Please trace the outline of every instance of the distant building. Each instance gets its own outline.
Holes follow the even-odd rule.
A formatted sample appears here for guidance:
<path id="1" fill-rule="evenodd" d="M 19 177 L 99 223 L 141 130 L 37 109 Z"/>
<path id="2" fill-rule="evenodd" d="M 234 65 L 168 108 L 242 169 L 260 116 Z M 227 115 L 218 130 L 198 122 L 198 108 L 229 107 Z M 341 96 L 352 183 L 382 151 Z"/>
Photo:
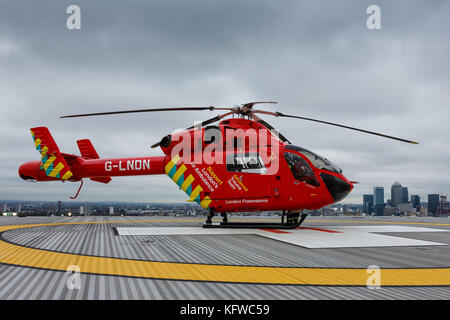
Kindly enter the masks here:
<path id="1" fill-rule="evenodd" d="M 438 215 L 441 216 L 446 217 L 450 216 L 450 209 L 449 204 L 447 200 L 447 196 L 445 195 L 440 195 L 440 201 L 438 211 Z"/>
<path id="2" fill-rule="evenodd" d="M 387 207 L 389 206 L 385 207 L 384 215 L 387 216 L 395 216 L 397 213 L 397 209 L 393 207 Z"/>
<path id="3" fill-rule="evenodd" d="M 84 215 L 84 207 L 82 206 L 81 205 L 79 211 L 80 215 Z"/>
<path id="4" fill-rule="evenodd" d="M 384 188 L 382 187 L 374 187 L 374 205 L 380 204 L 384 204 Z"/>
<path id="5" fill-rule="evenodd" d="M 62 203 L 63 202 L 59 201 L 57 203 L 57 213 L 61 213 L 62 211 Z"/>
<path id="6" fill-rule="evenodd" d="M 88 204 L 87 202 L 85 205 L 85 216 L 90 216 L 91 211 L 90 206 L 89 202 Z"/>
<path id="7" fill-rule="evenodd" d="M 386 205 L 384 204 L 375 204 L 374 207 L 374 214 L 377 216 L 384 216 L 385 214 L 385 209 Z"/>
<path id="8" fill-rule="evenodd" d="M 400 202 L 404 203 L 408 203 L 409 202 L 408 189 L 407 187 L 402 187 L 402 201 Z"/>
<path id="9" fill-rule="evenodd" d="M 391 205 L 392 207 L 396 207 L 402 202 L 403 192 L 403 188 L 401 184 L 397 181 L 391 186 Z"/>
<path id="10" fill-rule="evenodd" d="M 363 212 L 367 214 L 372 214 L 373 210 L 374 200 L 374 195 L 372 194 L 364 194 L 363 197 Z"/>
<path id="11" fill-rule="evenodd" d="M 109 210 L 109 214 L 114 214 L 114 207 L 110 207 Z"/>
<path id="12" fill-rule="evenodd" d="M 374 187 L 374 214 L 377 216 L 383 216 L 384 214 L 385 207 L 384 198 L 384 188 L 382 187 Z"/>
<path id="13" fill-rule="evenodd" d="M 399 204 L 397 208 L 398 208 L 398 212 L 401 214 L 409 214 L 413 212 L 413 208 L 411 203 L 403 203 L 403 202 Z"/>
<path id="14" fill-rule="evenodd" d="M 411 195 L 410 200 L 411 203 L 413 207 L 414 208 L 418 211 L 420 211 L 420 197 L 417 195 Z"/>
<path id="15" fill-rule="evenodd" d="M 428 216 L 428 212 L 427 208 L 423 207 L 421 207 L 420 210 L 420 215 L 425 217 Z"/>
<path id="16" fill-rule="evenodd" d="M 436 216 L 438 211 L 439 203 L 439 194 L 428 194 L 428 214 L 431 215 Z"/>

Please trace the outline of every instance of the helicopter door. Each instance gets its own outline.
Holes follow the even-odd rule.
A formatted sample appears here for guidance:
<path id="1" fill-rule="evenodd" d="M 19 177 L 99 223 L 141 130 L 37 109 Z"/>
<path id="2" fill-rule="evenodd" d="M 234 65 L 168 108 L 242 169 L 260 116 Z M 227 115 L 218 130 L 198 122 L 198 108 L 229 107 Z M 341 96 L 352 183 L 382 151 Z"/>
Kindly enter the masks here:
<path id="1" fill-rule="evenodd" d="M 270 176 L 266 174 L 267 170 L 262 159 L 257 152 L 248 151 L 244 152 L 234 151 L 228 151 L 226 158 L 226 168 L 230 178 L 230 186 L 235 188 L 236 194 L 243 198 L 268 198 L 270 191 Z"/>

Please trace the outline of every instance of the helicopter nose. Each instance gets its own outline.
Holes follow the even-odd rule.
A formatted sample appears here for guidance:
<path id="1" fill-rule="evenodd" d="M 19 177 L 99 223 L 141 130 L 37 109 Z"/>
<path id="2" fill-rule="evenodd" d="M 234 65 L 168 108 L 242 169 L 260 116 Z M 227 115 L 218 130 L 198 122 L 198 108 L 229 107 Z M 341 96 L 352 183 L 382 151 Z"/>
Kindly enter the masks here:
<path id="1" fill-rule="evenodd" d="M 325 173 L 320 173 L 321 177 L 334 201 L 337 202 L 345 198 L 353 188 L 352 184 L 348 183 L 348 182 L 333 175 L 332 175 Z"/>

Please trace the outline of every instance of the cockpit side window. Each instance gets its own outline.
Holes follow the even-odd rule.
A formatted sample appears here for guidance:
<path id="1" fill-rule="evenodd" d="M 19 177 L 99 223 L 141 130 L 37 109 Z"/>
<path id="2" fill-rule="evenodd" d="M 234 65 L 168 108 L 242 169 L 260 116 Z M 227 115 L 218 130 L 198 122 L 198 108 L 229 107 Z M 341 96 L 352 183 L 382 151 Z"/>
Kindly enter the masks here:
<path id="1" fill-rule="evenodd" d="M 312 170 L 308 164 L 303 158 L 296 154 L 288 152 L 284 152 L 284 156 L 291 171 L 295 178 L 300 181 L 303 181 L 311 185 L 318 186 L 320 185 Z"/>
<path id="2" fill-rule="evenodd" d="M 227 154 L 226 161 L 227 170 L 233 172 L 242 172 L 251 173 L 266 174 L 267 170 L 259 154 L 251 152 L 249 153 L 245 153 L 231 152 Z"/>
<path id="3" fill-rule="evenodd" d="M 328 160 L 306 149 L 291 145 L 289 145 L 284 148 L 296 151 L 304 155 L 316 168 L 323 169 L 339 173 L 342 173 L 342 170 Z"/>

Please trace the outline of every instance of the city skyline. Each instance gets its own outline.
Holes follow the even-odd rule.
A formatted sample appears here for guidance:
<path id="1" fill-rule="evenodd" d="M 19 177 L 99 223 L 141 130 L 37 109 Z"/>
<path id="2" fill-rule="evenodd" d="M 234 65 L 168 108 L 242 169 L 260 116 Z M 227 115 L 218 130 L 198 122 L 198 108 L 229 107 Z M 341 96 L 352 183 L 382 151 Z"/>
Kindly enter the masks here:
<path id="1" fill-rule="evenodd" d="M 381 186 L 373 186 L 373 194 L 363 194 L 362 198 L 363 204 L 362 209 L 364 213 L 378 215 L 395 215 L 407 213 L 412 214 L 436 215 L 439 210 L 439 215 L 444 214 L 446 217 L 450 212 L 449 201 L 447 200 L 448 194 L 436 194 L 432 193 L 427 194 L 426 201 L 419 195 L 415 194 L 409 195 L 408 186 L 402 186 L 397 180 L 391 185 L 390 194 L 390 198 L 385 197 L 385 189 Z M 422 204 L 426 204 L 426 211 L 423 211 Z"/>
<path id="2" fill-rule="evenodd" d="M 6 198 L 0 199 L 0 203 L 7 201 L 17 201 L 34 202 L 38 201 L 45 202 L 55 202 L 59 201 L 77 203 L 95 202 L 102 203 L 100 202 L 115 203 L 113 202 L 122 203 L 167 203 L 178 204 L 187 203 L 187 199 L 179 199 L 183 197 L 176 197 L 175 201 L 168 200 L 164 201 L 160 199 L 153 200 L 149 199 L 137 200 L 122 200 L 118 199 L 112 200 L 105 197 L 104 199 L 100 198 L 91 199 L 82 197 L 80 193 L 80 197 L 75 200 L 70 199 L 69 194 L 65 197 L 60 197 L 56 196 L 45 199 L 40 198 L 30 199 L 17 197 L 8 199 Z M 345 198 L 336 204 L 345 204 L 364 205 L 363 197 L 369 194 L 374 194 L 374 188 L 379 187 L 383 188 L 383 203 L 386 204 L 388 200 L 392 201 L 392 197 L 386 197 L 386 185 L 379 185 L 375 186 L 372 186 L 372 193 L 363 193 L 360 195 L 351 197 L 353 201 L 349 201 L 349 197 Z M 419 196 L 421 203 L 426 203 L 425 199 L 427 199 L 429 194 L 436 194 L 448 196 L 449 194 L 438 192 L 430 192 L 422 194 L 415 192 L 410 192 L 409 186 L 405 188 L 409 194 L 408 198 L 408 202 L 410 202 L 410 196 Z M 395 181 L 390 187 L 394 186 L 399 181 Z M 96 186 L 96 184 L 91 182 L 92 185 Z M 390 188 L 389 195 L 392 191 Z M 89 183 L 89 180 L 84 183 Z M 174 191 L 176 194 L 176 187 Z"/>

